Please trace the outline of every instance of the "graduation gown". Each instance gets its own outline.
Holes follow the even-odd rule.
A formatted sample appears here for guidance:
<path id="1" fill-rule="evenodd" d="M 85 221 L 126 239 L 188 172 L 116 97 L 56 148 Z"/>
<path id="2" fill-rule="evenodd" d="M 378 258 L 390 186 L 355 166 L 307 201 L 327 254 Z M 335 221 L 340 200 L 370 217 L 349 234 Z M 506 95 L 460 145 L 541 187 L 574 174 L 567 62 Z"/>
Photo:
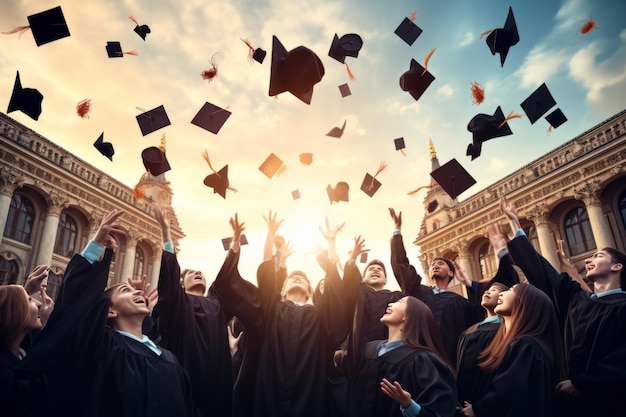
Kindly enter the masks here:
<path id="1" fill-rule="evenodd" d="M 348 417 L 381 417 L 402 416 L 399 404 L 381 391 L 380 384 L 383 378 L 387 378 L 390 382 L 399 382 L 404 390 L 411 393 L 412 399 L 422 407 L 418 417 L 429 417 L 433 416 L 448 417 L 454 416 L 455 410 L 456 393 L 454 375 L 446 363 L 435 354 L 425 349 L 418 349 L 403 345 L 385 353 L 379 357 L 377 353 L 380 346 L 385 340 L 367 343 L 363 365 L 350 384 L 348 411 Z"/>
<path id="2" fill-rule="evenodd" d="M 158 329 L 162 339 L 160 345 L 173 352 L 189 375 L 192 386 L 194 401 L 203 416 L 230 416 L 232 411 L 232 391 L 233 379 L 227 329 L 227 324 L 230 316 L 222 307 L 217 297 L 211 294 L 211 288 L 207 297 L 187 294 L 180 284 L 180 267 L 175 254 L 163 250 L 158 287 L 159 297 L 158 305 L 159 313 Z"/>
<path id="3" fill-rule="evenodd" d="M 553 417 L 553 403 L 554 387 L 558 378 L 555 372 L 553 357 L 537 339 L 527 336 L 523 336 L 512 342 L 500 367 L 492 374 L 485 393 L 472 404 L 474 413 L 478 417 L 529 417 Z"/>
<path id="4" fill-rule="evenodd" d="M 195 416 L 189 377 L 173 354 L 164 348 L 160 356 L 141 343 L 105 327 L 109 305 L 109 301 L 104 293 L 113 252 L 107 249 L 102 261 L 91 264 L 80 255 L 74 255 L 68 266 L 53 313 L 30 352 L 23 362 L 23 368 L 30 372 L 43 372 L 48 380 L 49 388 L 41 402 L 45 415 L 86 416 L 126 416 L 130 417 L 179 416 Z"/>
<path id="5" fill-rule="evenodd" d="M 44 392 L 45 386 L 43 379 L 26 377 L 20 374 L 21 360 L 13 355 L 1 342 L 0 344 L 0 416 L 5 416 L 9 417 L 18 416 L 29 416 L 34 414 L 36 410 L 33 405 L 38 403 Z"/>
<path id="6" fill-rule="evenodd" d="M 478 308 L 463 297 L 453 292 L 447 291 L 435 294 L 431 288 L 421 284 L 422 279 L 413 266 L 409 263 L 401 235 L 394 235 L 391 240 L 391 264 L 394 273 L 399 282 L 404 282 L 406 286 L 406 295 L 414 296 L 424 302 L 431 310 L 438 326 L 442 342 L 447 356 L 451 363 L 456 367 L 456 356 L 458 340 L 462 332 L 473 324 L 481 320 L 485 313 L 479 313 Z M 468 287 L 468 292 L 474 291 Z"/>
<path id="7" fill-rule="evenodd" d="M 624 415 L 623 400 L 626 396 L 626 294 L 614 294 L 598 298 L 592 298 L 568 274 L 559 274 L 546 259 L 537 253 L 527 237 L 519 236 L 510 241 L 508 247 L 515 263 L 520 267 L 531 283 L 544 291 L 554 303 L 564 334 L 564 342 L 570 380 L 582 394 L 580 398 L 564 400 L 563 405 L 567 407 L 563 415 L 610 416 Z"/>

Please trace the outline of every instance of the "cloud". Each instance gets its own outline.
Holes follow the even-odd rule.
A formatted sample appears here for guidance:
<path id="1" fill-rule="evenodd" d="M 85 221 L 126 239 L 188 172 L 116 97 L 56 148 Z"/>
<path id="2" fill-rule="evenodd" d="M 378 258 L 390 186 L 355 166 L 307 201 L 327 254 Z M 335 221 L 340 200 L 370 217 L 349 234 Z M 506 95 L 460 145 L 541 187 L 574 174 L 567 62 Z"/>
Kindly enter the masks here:
<path id="1" fill-rule="evenodd" d="M 440 87 L 437 91 L 437 96 L 448 98 L 453 96 L 454 92 L 454 90 L 450 84 L 445 84 L 444 86 Z"/>
<path id="2" fill-rule="evenodd" d="M 466 32 L 463 38 L 459 44 L 458 46 L 461 48 L 462 48 L 471 44 L 472 44 L 475 39 L 475 34 L 471 32 Z"/>
<path id="3" fill-rule="evenodd" d="M 542 44 L 532 49 L 526 57 L 520 68 L 515 72 L 515 76 L 521 79 L 521 87 L 525 88 L 537 86 L 556 74 L 567 61 L 569 55 L 568 51 L 564 50 L 549 49 L 547 46 Z"/>

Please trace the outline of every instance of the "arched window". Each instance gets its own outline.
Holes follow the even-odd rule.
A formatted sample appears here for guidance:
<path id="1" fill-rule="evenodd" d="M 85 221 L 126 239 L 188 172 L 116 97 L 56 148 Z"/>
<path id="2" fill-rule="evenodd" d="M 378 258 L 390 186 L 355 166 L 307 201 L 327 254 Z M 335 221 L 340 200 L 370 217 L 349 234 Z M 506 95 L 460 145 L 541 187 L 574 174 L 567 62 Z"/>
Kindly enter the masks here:
<path id="1" fill-rule="evenodd" d="M 17 240 L 24 243 L 30 243 L 31 234 L 34 218 L 34 209 L 32 203 L 24 197 L 16 194 L 12 197 L 9 211 L 3 235 L 9 238 Z"/>
<path id="2" fill-rule="evenodd" d="M 591 228 L 589 218 L 586 209 L 580 207 L 572 210 L 566 215 L 564 222 L 564 228 L 570 253 L 572 256 L 595 249 L 596 245 Z"/>
<path id="3" fill-rule="evenodd" d="M 59 220 L 54 248 L 54 253 L 58 254 L 65 257 L 69 257 L 74 254 L 77 232 L 76 222 L 69 216 L 64 213 L 61 213 Z"/>
<path id="4" fill-rule="evenodd" d="M 480 247 L 478 255 L 481 274 L 481 279 L 489 279 L 496 275 L 497 267 L 496 260 L 494 256 L 492 247 L 489 243 L 485 243 Z"/>
<path id="5" fill-rule="evenodd" d="M 46 292 L 52 299 L 56 301 L 60 288 L 61 284 L 63 280 L 63 273 L 59 274 L 56 274 L 49 270 L 48 278 L 48 282 Z"/>
<path id="6" fill-rule="evenodd" d="M 626 191 L 625 191 L 620 195 L 618 205 L 622 220 L 622 224 L 626 230 Z"/>
<path id="7" fill-rule="evenodd" d="M 133 273 L 133 279 L 140 279 L 144 273 L 145 258 L 144 251 L 137 244 L 135 252 L 135 257 Z"/>
<path id="8" fill-rule="evenodd" d="M 18 276 L 19 270 L 18 263 L 14 260 L 8 260 L 1 256 L 0 257 L 0 285 L 5 285 L 16 284 Z"/>

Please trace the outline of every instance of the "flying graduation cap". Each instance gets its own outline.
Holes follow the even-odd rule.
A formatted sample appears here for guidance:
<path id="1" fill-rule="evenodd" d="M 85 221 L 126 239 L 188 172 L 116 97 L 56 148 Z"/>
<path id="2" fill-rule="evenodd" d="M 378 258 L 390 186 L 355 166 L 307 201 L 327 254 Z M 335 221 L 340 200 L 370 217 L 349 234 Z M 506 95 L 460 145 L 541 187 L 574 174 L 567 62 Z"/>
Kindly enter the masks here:
<path id="1" fill-rule="evenodd" d="M 344 132 L 347 120 L 344 120 L 344 122 L 341 128 L 337 127 L 333 127 L 326 135 L 327 136 L 337 138 L 341 138 Z"/>
<path id="2" fill-rule="evenodd" d="M 370 197 L 374 195 L 383 184 L 375 178 L 388 166 L 385 162 L 381 161 L 378 168 L 377 172 L 373 175 L 366 173 L 360 188 L 361 192 L 362 191 Z"/>
<path id="3" fill-rule="evenodd" d="M 145 41 L 147 34 L 151 33 L 151 31 L 148 25 L 140 25 L 136 19 L 133 16 L 129 16 L 129 19 L 135 23 L 136 25 L 134 29 L 135 34 L 136 33 Z"/>
<path id="4" fill-rule="evenodd" d="M 163 105 L 161 105 L 151 110 L 145 111 L 136 117 L 139 126 L 142 134 L 144 136 L 167 126 L 171 124 L 167 114 Z"/>
<path id="5" fill-rule="evenodd" d="M 531 124 L 533 124 L 553 107 L 557 104 L 544 82 L 527 98 L 520 104 L 522 108 L 525 112 Z"/>
<path id="6" fill-rule="evenodd" d="M 213 168 L 207 151 L 205 150 L 203 153 L 203 157 L 209 166 L 212 172 L 213 173 L 205 177 L 204 181 L 204 185 L 213 189 L 215 194 L 216 193 L 223 197 L 222 198 L 226 199 L 226 191 L 230 189 L 232 191 L 236 192 L 238 191 L 230 186 L 228 176 L 228 165 L 225 166 L 218 171 Z"/>
<path id="7" fill-rule="evenodd" d="M 456 199 L 456 197 L 476 183 L 475 179 L 466 171 L 456 159 L 453 159 L 431 172 L 431 176 L 449 195 L 452 199 Z"/>
<path id="8" fill-rule="evenodd" d="M 27 17 L 29 24 L 28 26 L 17 27 L 10 31 L 1 33 L 6 34 L 22 33 L 27 30 L 31 29 L 35 41 L 38 47 L 65 37 L 69 37 L 70 33 L 62 11 L 61 6 L 56 7 L 36 14 L 31 15 Z"/>
<path id="9" fill-rule="evenodd" d="M 394 32 L 397 35 L 410 46 L 412 45 L 422 32 L 422 29 L 420 28 L 414 23 L 417 13 L 415 10 L 412 14 L 410 19 L 406 17 L 403 20 Z"/>
<path id="10" fill-rule="evenodd" d="M 192 120 L 191 123 L 215 134 L 217 134 L 228 119 L 232 113 L 225 108 L 221 108 L 209 102 L 205 102 L 205 103 Z"/>
<path id="11" fill-rule="evenodd" d="M 112 161 L 112 158 L 114 154 L 114 148 L 111 142 L 104 142 L 104 132 L 102 132 L 99 137 L 94 143 L 93 145 L 102 155 L 106 157 Z"/>
<path id="12" fill-rule="evenodd" d="M 326 189 L 330 203 L 342 201 L 347 202 L 349 201 L 349 184 L 346 182 L 339 182 L 333 187 L 329 184 Z"/>
<path id="13" fill-rule="evenodd" d="M 29 88 L 22 88 L 19 72 L 17 70 L 14 86 L 7 110 L 7 114 L 17 110 L 21 111 L 25 114 L 35 120 L 37 121 L 42 111 L 42 106 L 43 96 L 37 89 Z"/>
<path id="14" fill-rule="evenodd" d="M 345 64 L 349 78 L 352 82 L 356 79 L 345 61 L 346 56 L 357 58 L 359 52 L 363 45 L 363 39 L 357 34 L 352 33 L 350 34 L 345 34 L 340 39 L 336 33 L 334 36 L 328 55 L 341 63 Z"/>
<path id="15" fill-rule="evenodd" d="M 519 42 L 520 39 L 513 13 L 512 8 L 509 7 L 507 18 L 503 28 L 498 28 L 481 33 L 481 39 L 485 34 L 489 34 L 487 37 L 486 42 L 490 49 L 492 56 L 499 52 L 500 56 L 501 66 L 503 66 L 507 55 L 510 48 Z"/>
<path id="16" fill-rule="evenodd" d="M 266 56 L 267 52 L 264 50 L 260 48 L 254 48 L 248 39 L 244 39 L 240 38 L 246 45 L 249 48 L 248 59 L 252 65 L 253 61 L 257 61 L 258 63 L 262 64 Z"/>
<path id="17" fill-rule="evenodd" d="M 512 132 L 507 122 L 512 118 L 522 117 L 511 112 L 508 117 L 505 117 L 500 106 L 498 106 L 494 115 L 490 115 L 481 113 L 473 117 L 468 124 L 467 131 L 472 132 L 473 138 L 472 143 L 468 145 L 466 155 L 471 157 L 472 160 L 480 156 L 483 142 L 495 138 L 511 135 Z"/>
<path id="18" fill-rule="evenodd" d="M 167 159 L 166 154 L 162 149 L 158 147 L 153 146 L 147 148 L 143 150 L 141 155 L 142 157 L 143 164 L 146 169 L 151 175 L 155 177 L 164 173 L 170 170 L 171 168 Z"/>
<path id="19" fill-rule="evenodd" d="M 125 55 L 131 55 L 135 56 L 140 55 L 134 51 L 123 51 L 120 42 L 116 41 L 107 41 L 107 45 L 105 47 L 107 54 L 109 58 L 121 58 Z"/>
<path id="20" fill-rule="evenodd" d="M 425 59 L 425 63 L 423 67 L 413 59 L 411 58 L 410 69 L 401 76 L 399 81 L 401 89 L 410 93 L 413 98 L 417 101 L 435 79 L 435 78 L 427 69 L 428 63 L 435 50 L 434 47 L 427 55 Z"/>
<path id="21" fill-rule="evenodd" d="M 272 178 L 281 167 L 283 165 L 283 161 L 277 156 L 273 153 L 271 153 L 260 166 L 259 170 L 270 179 Z"/>
<path id="22" fill-rule="evenodd" d="M 224 250 L 227 251 L 230 249 L 230 246 L 233 238 L 232 237 L 223 238 L 221 239 Z M 241 234 L 239 240 L 240 245 L 246 245 L 249 243 L 245 234 Z"/>
<path id="23" fill-rule="evenodd" d="M 550 131 L 554 128 L 557 128 L 568 120 L 560 108 L 558 108 L 552 112 L 545 118 L 548 122 L 550 125 L 549 131 Z"/>

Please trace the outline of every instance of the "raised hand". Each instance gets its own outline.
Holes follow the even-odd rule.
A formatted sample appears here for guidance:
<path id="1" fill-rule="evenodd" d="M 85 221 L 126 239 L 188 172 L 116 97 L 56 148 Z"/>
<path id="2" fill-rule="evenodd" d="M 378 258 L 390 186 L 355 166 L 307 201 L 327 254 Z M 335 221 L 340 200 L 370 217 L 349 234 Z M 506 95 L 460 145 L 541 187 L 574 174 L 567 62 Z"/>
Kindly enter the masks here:
<path id="1" fill-rule="evenodd" d="M 156 288 L 149 292 L 147 296 L 148 302 L 148 307 L 150 311 L 150 315 L 152 312 L 158 301 L 159 294 L 158 293 L 158 289 Z"/>
<path id="2" fill-rule="evenodd" d="M 487 227 L 488 238 L 493 249 L 496 254 L 502 249 L 507 247 L 507 240 L 505 236 L 501 233 L 499 227 L 497 223 L 493 223 Z"/>
<path id="3" fill-rule="evenodd" d="M 114 209 L 104 216 L 98 229 L 93 239 L 94 242 L 104 246 L 112 250 L 116 250 L 117 246 L 117 242 L 113 235 L 122 236 L 126 234 L 125 230 L 119 225 L 114 224 L 117 219 L 125 212 L 119 209 Z"/>
<path id="4" fill-rule="evenodd" d="M 276 235 L 274 238 L 274 244 L 277 252 L 281 252 L 280 253 L 283 260 L 287 258 L 296 251 L 290 241 L 286 241 L 282 235 Z"/>
<path id="5" fill-rule="evenodd" d="M 400 383 L 396 381 L 392 383 L 384 377 L 380 384 L 382 390 L 386 395 L 394 400 L 399 403 L 402 407 L 407 408 L 411 405 L 412 401 L 411 394 L 403 389 L 400 384 Z"/>
<path id="6" fill-rule="evenodd" d="M 231 357 L 232 358 L 238 350 L 238 345 L 242 335 L 243 335 L 243 331 L 239 333 L 239 335 L 235 337 L 232 330 L 231 326 L 230 325 L 226 327 L 228 332 L 229 345 Z"/>
<path id="7" fill-rule="evenodd" d="M 500 203 L 501 212 L 506 216 L 509 221 L 513 233 L 514 233 L 521 228 L 519 221 L 517 212 L 514 203 L 511 203 L 506 200 L 505 196 L 501 196 Z"/>
<path id="8" fill-rule="evenodd" d="M 46 287 L 49 270 L 49 267 L 46 265 L 40 265 L 35 267 L 33 271 L 29 275 L 25 284 L 24 287 L 27 293 L 27 294 L 31 295 L 38 292 L 41 287 Z"/>
<path id="9" fill-rule="evenodd" d="M 398 212 L 397 215 L 393 208 L 389 208 L 389 212 L 394 222 L 396 231 L 397 230 L 401 230 L 402 222 L 402 212 Z"/>
<path id="10" fill-rule="evenodd" d="M 330 241 L 335 239 L 338 232 L 342 230 L 345 225 L 345 222 L 331 228 L 329 224 L 329 221 L 327 216 L 325 219 L 325 229 L 322 228 L 322 226 L 319 226 L 319 229 L 322 235 L 326 240 Z"/>
<path id="11" fill-rule="evenodd" d="M 152 206 L 152 210 L 155 218 L 159 224 L 161 228 L 163 241 L 165 243 L 171 240 L 170 227 L 170 222 L 166 212 L 167 209 L 162 207 L 155 203 Z"/>
<path id="12" fill-rule="evenodd" d="M 278 230 L 284 219 L 279 220 L 281 221 L 276 221 L 277 213 L 273 213 L 270 209 L 268 216 L 263 216 L 264 220 L 265 220 L 267 225 L 268 225 L 268 234 L 270 234 L 275 235 Z"/>
<path id="13" fill-rule="evenodd" d="M 355 262 L 358 256 L 362 254 L 363 253 L 371 251 L 369 249 L 365 249 L 365 241 L 360 235 L 354 238 L 354 246 L 350 253 L 350 257 L 349 261 Z"/>
<path id="14" fill-rule="evenodd" d="M 233 231 L 233 237 L 231 241 L 231 245 L 230 247 L 235 253 L 239 251 L 240 245 L 240 238 L 242 234 L 245 229 L 244 222 L 239 222 L 237 212 L 234 216 L 230 218 L 229 222 Z"/>
<path id="15" fill-rule="evenodd" d="M 41 285 L 39 292 L 41 299 L 41 304 L 39 307 L 39 316 L 43 326 L 46 324 L 51 314 L 54 309 L 54 302 L 51 297 L 46 294 L 45 287 Z"/>
<path id="16" fill-rule="evenodd" d="M 142 277 L 137 279 L 133 279 L 132 277 L 127 278 L 128 284 L 133 288 L 136 290 L 141 290 L 144 294 L 144 295 L 148 293 L 150 287 L 150 283 L 148 281 L 147 275 L 143 275 Z"/>

